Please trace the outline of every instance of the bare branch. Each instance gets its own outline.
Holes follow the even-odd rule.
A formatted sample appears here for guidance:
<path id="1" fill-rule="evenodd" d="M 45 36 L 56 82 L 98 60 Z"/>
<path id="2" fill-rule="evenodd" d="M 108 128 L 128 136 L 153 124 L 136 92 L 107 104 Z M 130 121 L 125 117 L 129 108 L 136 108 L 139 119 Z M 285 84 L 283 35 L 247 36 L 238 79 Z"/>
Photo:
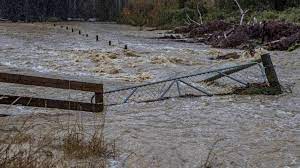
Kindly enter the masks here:
<path id="1" fill-rule="evenodd" d="M 245 12 L 244 11 L 241 7 L 237 0 L 234 0 L 237 5 L 239 9 L 241 14 Z"/>
<path id="2" fill-rule="evenodd" d="M 185 24 L 187 24 L 189 26 L 191 23 L 185 19 L 184 20 Z"/>
<path id="3" fill-rule="evenodd" d="M 244 18 L 245 16 L 249 11 L 248 9 L 245 11 L 243 10 L 237 0 L 234 0 L 234 1 L 237 5 L 239 9 L 241 14 L 240 25 L 243 25 Z"/>
<path id="4" fill-rule="evenodd" d="M 202 14 L 201 14 L 199 6 L 200 4 L 198 2 L 197 7 L 197 11 L 199 15 L 200 23 L 203 24 L 203 21 Z"/>
<path id="5" fill-rule="evenodd" d="M 201 25 L 203 25 L 194 20 L 190 18 L 190 16 L 186 13 L 187 20 L 190 22 L 192 22 L 200 26 Z"/>

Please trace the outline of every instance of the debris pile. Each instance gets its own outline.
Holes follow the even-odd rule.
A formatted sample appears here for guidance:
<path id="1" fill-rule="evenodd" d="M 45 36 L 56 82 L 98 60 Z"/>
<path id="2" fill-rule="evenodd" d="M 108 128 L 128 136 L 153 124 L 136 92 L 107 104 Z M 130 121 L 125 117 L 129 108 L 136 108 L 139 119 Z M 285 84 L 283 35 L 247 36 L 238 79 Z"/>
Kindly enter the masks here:
<path id="1" fill-rule="evenodd" d="M 237 25 L 232 23 L 228 23 L 223 21 L 214 21 L 202 25 L 192 24 L 188 26 L 179 27 L 174 29 L 172 33 L 179 34 L 183 34 L 183 38 L 194 39 L 194 42 L 202 42 L 209 45 L 219 48 L 253 48 L 254 46 L 261 45 L 266 49 L 271 50 L 288 50 L 292 47 L 300 43 L 300 26 L 295 24 L 277 21 L 272 21 L 264 22 L 248 25 Z M 170 37 L 178 39 L 181 36 L 175 35 L 169 35 L 165 37 Z M 191 41 L 187 40 L 189 42 Z"/>

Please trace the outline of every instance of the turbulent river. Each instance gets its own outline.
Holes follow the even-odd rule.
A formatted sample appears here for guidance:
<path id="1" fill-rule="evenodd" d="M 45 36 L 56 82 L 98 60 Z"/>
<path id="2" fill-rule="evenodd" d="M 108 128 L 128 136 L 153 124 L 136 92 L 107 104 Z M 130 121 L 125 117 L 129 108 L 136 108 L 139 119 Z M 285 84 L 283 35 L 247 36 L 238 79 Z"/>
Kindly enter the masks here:
<path id="1" fill-rule="evenodd" d="M 105 133 L 107 138 L 115 140 L 122 153 L 120 157 L 119 167 L 198 167 L 206 161 L 211 150 L 213 154 L 210 159 L 215 167 L 300 167 L 300 50 L 292 52 L 271 52 L 281 84 L 288 90 L 293 90 L 278 96 L 261 96 L 235 95 L 203 97 L 174 98 L 162 101 L 143 103 L 132 103 L 105 107 L 106 117 Z M 167 40 L 158 40 L 153 37 L 163 36 L 164 31 L 141 31 L 135 27 L 114 24 L 96 23 L 84 23 L 68 22 L 66 23 L 57 23 L 56 27 L 51 24 L 0 23 L 0 69 L 6 71 L 17 71 L 16 69 L 26 72 L 50 74 L 78 80 L 89 80 L 103 83 L 106 90 L 111 90 L 116 88 L 166 79 L 180 75 L 209 68 L 248 62 L 247 58 L 222 61 L 211 60 L 217 53 L 230 52 L 231 50 L 217 50 L 201 44 L 174 42 Z M 76 93 L 68 94 L 50 89 L 46 89 L 37 91 L 33 88 L 15 85 L 1 84 L 0 94 L 11 94 L 47 97 L 51 98 L 59 96 L 83 100 L 92 95 Z M 58 110 L 16 107 L 8 107 L 0 105 L 0 113 L 15 115 L 23 115 L 29 113 L 53 113 Z M 86 123 L 90 125 L 95 114 L 82 113 L 81 117 L 87 117 Z M 68 30 L 60 27 L 60 25 L 68 26 Z M 95 35 L 99 35 L 99 42 L 95 40 Z M 127 156 L 134 153 L 130 160 Z M 124 51 L 125 44 L 129 49 Z M 77 31 L 81 30 L 81 36 Z"/>

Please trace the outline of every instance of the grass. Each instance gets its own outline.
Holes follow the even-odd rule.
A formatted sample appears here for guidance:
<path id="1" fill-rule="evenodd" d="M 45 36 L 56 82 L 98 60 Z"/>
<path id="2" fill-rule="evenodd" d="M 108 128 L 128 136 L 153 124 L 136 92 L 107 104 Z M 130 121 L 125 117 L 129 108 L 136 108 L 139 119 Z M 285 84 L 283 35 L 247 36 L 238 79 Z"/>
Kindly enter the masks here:
<path id="1" fill-rule="evenodd" d="M 47 136 L 41 137 L 35 137 L 29 133 L 31 129 L 35 127 L 34 123 L 29 125 L 28 124 L 29 119 L 23 122 L 20 127 L 13 127 L 14 129 L 5 128 L 3 124 L 1 127 L 6 129 L 6 133 L 2 133 L 0 138 L 0 167 L 11 168 L 26 168 L 49 167 L 53 167 L 58 164 L 59 160 L 54 160 L 54 156 L 53 152 L 49 148 L 53 140 L 52 138 Z"/>
<path id="2" fill-rule="evenodd" d="M 104 139 L 103 132 L 99 131 L 101 132 L 95 131 L 90 139 L 86 139 L 86 134 L 82 133 L 82 131 L 78 131 L 72 130 L 66 134 L 63 139 L 63 150 L 65 155 L 70 158 L 81 159 L 88 158 L 88 157 L 109 158 L 116 158 L 116 154 L 115 143 L 110 144 L 106 144 Z"/>
<path id="3" fill-rule="evenodd" d="M 103 129 L 105 124 L 95 125 L 93 129 L 87 127 L 81 122 L 77 122 L 73 125 L 71 121 L 64 123 L 58 121 L 39 124 L 41 118 L 34 119 L 34 116 L 29 116 L 21 122 L 15 121 L 1 122 L 0 147 L 0 167 L 7 168 L 35 168 L 70 167 L 74 166 L 78 167 L 97 167 L 102 168 L 106 167 L 109 159 L 114 159 L 117 157 L 117 153 L 115 143 L 107 143 L 104 137 Z"/>

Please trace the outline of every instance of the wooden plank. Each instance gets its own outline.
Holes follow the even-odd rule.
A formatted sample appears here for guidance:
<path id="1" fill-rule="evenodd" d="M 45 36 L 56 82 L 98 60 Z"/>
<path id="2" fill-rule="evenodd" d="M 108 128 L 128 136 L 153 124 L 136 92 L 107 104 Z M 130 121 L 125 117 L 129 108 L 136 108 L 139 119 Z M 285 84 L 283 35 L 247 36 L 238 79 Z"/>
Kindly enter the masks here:
<path id="1" fill-rule="evenodd" d="M 103 86 L 102 84 L 90 83 L 75 81 L 65 80 L 61 79 L 57 79 L 41 77 L 24 75 L 14 74 L 2 72 L 0 72 L 0 82 L 9 83 L 38 86 L 48 87 L 64 89 L 78 90 L 92 92 L 103 93 Z"/>
<path id="2" fill-rule="evenodd" d="M 57 100 L 47 99 L 38 98 L 26 97 L 22 97 L 7 95 L 0 95 L 0 104 L 15 105 L 30 106 L 34 107 L 51 108 L 61 109 L 78 111 L 95 112 L 102 112 L 103 110 L 103 105 L 102 103 L 96 104 L 87 103 L 70 101 Z"/>

